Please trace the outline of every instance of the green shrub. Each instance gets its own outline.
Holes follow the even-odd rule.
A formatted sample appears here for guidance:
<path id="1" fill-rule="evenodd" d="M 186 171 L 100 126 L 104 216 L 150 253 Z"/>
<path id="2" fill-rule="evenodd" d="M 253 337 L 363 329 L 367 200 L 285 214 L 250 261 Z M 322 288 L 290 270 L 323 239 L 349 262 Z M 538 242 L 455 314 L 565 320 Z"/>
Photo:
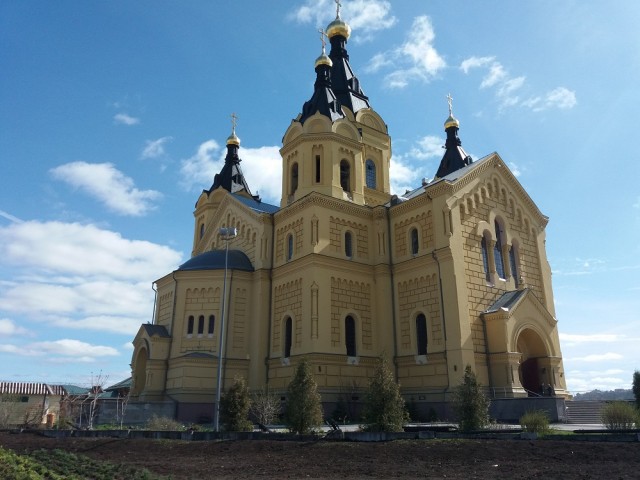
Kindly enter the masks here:
<path id="1" fill-rule="evenodd" d="M 541 410 L 537 410 L 533 411 L 528 411 L 520 418 L 519 423 L 526 432 L 532 432 L 541 435 L 548 433 L 549 429 L 549 418 L 546 412 Z"/>
<path id="2" fill-rule="evenodd" d="M 460 429 L 464 432 L 467 432 L 481 429 L 487 425 L 489 420 L 488 411 L 490 402 L 482 390 L 470 365 L 466 365 L 463 381 L 454 391 L 454 398 L 453 407 L 458 416 Z"/>
<path id="3" fill-rule="evenodd" d="M 154 414 L 146 423 L 145 425 L 148 430 L 165 431 L 180 431 L 185 430 L 185 426 L 180 422 L 168 417 L 161 417 Z"/>
<path id="4" fill-rule="evenodd" d="M 295 372 L 294 377 L 288 387 L 287 403 L 285 415 L 285 423 L 292 432 L 300 434 L 304 434 L 309 433 L 322 424 L 323 419 L 322 414 L 321 397 L 317 391 L 317 385 L 313 376 L 309 362 L 303 359 L 298 365 Z"/>
<path id="5" fill-rule="evenodd" d="M 621 430 L 634 428 L 634 424 L 639 423 L 638 412 L 631 403 L 623 401 L 616 401 L 605 404 L 601 412 L 601 419 L 606 428 L 612 430 Z"/>
<path id="6" fill-rule="evenodd" d="M 640 371 L 636 370 L 633 375 L 632 390 L 632 391 L 634 395 L 636 408 L 640 410 Z"/>
<path id="7" fill-rule="evenodd" d="M 395 380 L 385 357 L 380 356 L 368 388 L 363 414 L 364 424 L 362 428 L 364 431 L 379 432 L 402 432 L 404 424 L 410 419 L 403 399 L 400 394 L 399 385 Z"/>
<path id="8" fill-rule="evenodd" d="M 253 431 L 253 424 L 248 418 L 251 402 L 247 385 L 245 379 L 240 376 L 236 376 L 233 384 L 228 391 L 223 394 L 220 401 L 220 414 L 225 430 L 230 431 Z"/>

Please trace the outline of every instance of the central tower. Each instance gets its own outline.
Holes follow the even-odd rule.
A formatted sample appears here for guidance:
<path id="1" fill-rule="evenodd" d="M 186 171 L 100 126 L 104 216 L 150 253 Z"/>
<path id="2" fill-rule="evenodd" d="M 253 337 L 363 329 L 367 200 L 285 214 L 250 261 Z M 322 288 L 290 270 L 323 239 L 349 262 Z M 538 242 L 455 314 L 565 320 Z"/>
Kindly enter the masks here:
<path id="1" fill-rule="evenodd" d="M 312 192 L 316 192 L 357 204 L 375 206 L 388 202 L 390 197 L 389 173 L 391 153 L 391 143 L 385 122 L 371 107 L 350 65 L 346 45 L 350 32 L 350 26 L 341 19 L 338 6 L 336 19 L 328 25 L 326 31 L 321 31 L 322 52 L 315 62 L 316 79 L 312 96 L 303 106 L 302 111 L 291 124 L 284 135 L 281 153 L 283 161 L 281 207 L 287 206 Z M 329 39 L 331 46 L 330 56 L 325 53 L 325 36 Z"/>

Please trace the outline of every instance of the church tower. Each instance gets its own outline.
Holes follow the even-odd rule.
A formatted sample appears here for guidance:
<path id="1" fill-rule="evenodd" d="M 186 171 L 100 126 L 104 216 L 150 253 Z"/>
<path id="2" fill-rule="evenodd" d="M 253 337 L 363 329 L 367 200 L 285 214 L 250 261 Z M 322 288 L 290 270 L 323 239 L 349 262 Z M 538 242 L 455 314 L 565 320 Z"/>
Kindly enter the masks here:
<path id="1" fill-rule="evenodd" d="M 339 4 L 336 19 L 328 25 L 326 32 L 321 31 L 322 52 L 315 62 L 316 79 L 312 96 L 303 106 L 302 112 L 291 123 L 284 136 L 282 150 L 282 193 L 281 206 L 285 207 L 313 192 L 349 201 L 359 205 L 381 205 L 390 199 L 389 173 L 391 153 L 391 142 L 385 122 L 370 106 L 368 98 L 361 89 L 360 84 L 350 65 L 346 45 L 350 32 L 350 26 L 340 19 Z M 329 39 L 331 46 L 330 55 L 325 54 L 325 36 Z"/>

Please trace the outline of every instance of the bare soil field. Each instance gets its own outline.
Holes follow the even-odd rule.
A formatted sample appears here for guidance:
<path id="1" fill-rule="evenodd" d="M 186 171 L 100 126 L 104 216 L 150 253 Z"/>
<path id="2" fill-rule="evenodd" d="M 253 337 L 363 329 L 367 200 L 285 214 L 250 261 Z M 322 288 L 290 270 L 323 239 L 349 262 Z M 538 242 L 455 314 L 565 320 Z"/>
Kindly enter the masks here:
<path id="1" fill-rule="evenodd" d="M 72 438 L 54 439 L 28 433 L 12 434 L 4 432 L 0 434 L 0 446 L 20 454 L 39 449 L 61 449 L 98 460 L 144 468 L 176 480 L 189 479 L 300 478 L 420 478 L 473 479 L 496 478 L 523 479 L 640 479 L 640 443 L 589 442 L 545 440 L 402 440 L 380 443 L 360 443 L 329 441 L 304 442 L 294 441 L 211 441 L 145 440 L 90 438 Z"/>

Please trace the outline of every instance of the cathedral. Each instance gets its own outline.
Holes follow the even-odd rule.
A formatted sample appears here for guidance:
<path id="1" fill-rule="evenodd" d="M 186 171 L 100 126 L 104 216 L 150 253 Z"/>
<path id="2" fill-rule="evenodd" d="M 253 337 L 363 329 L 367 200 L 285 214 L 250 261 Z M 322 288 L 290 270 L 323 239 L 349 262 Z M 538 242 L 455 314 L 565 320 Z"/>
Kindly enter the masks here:
<path id="1" fill-rule="evenodd" d="M 153 322 L 141 326 L 133 342 L 131 401 L 144 402 L 175 401 L 177 418 L 192 421 L 212 419 L 219 384 L 225 392 L 237 376 L 244 377 L 252 391 L 268 389 L 286 401 L 286 390 L 300 359 L 309 360 L 328 416 L 340 402 L 359 407 L 378 357 L 386 355 L 406 401 L 421 411 L 445 408 L 469 364 L 491 398 L 525 398 L 539 394 L 542 386 L 553 390 L 558 397 L 567 396 L 549 266 L 544 243 L 547 219 L 496 152 L 475 161 L 464 151 L 449 97 L 449 115 L 444 124 L 447 145 L 435 177 L 400 196 L 390 194 L 391 140 L 384 119 L 374 110 L 351 67 L 346 47 L 351 27 L 338 16 L 325 28 L 331 51 L 316 58 L 314 91 L 284 133 L 282 144 L 282 193 L 280 205 L 269 205 L 252 193 L 240 166 L 242 153 L 235 123 L 226 143 L 226 161 L 209 189 L 202 192 L 195 205 L 192 258 L 154 283 L 156 294 Z"/>

